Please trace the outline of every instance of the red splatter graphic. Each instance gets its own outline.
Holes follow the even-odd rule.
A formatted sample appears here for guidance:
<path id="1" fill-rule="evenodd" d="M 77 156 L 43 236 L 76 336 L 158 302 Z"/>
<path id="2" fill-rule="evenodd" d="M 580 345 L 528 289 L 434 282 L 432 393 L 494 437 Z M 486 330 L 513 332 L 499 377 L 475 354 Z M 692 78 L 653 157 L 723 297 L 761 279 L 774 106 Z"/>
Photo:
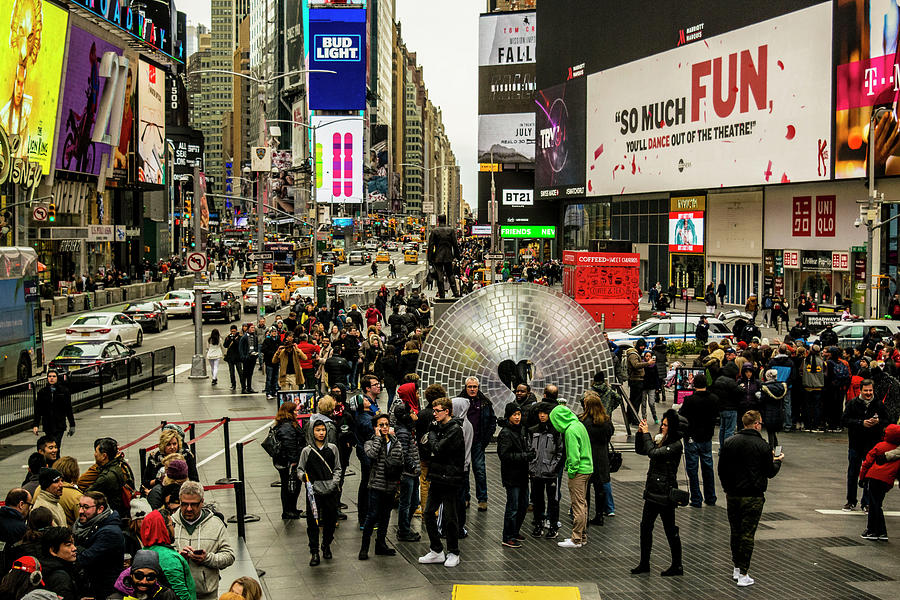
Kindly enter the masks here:
<path id="1" fill-rule="evenodd" d="M 594 160 L 595 160 L 603 153 L 604 149 L 604 147 L 602 143 L 594 152 Z"/>
<path id="2" fill-rule="evenodd" d="M 790 183 L 790 179 L 787 177 L 786 173 L 783 173 L 781 179 L 781 183 Z"/>
<path id="3" fill-rule="evenodd" d="M 769 114 L 771 114 L 773 110 L 773 102 L 771 99 L 769 102 Z"/>
<path id="4" fill-rule="evenodd" d="M 681 68 L 681 64 L 679 61 L 677 68 L 681 69 L 679 68 Z"/>
<path id="5" fill-rule="evenodd" d="M 624 194 L 625 190 L 625 186 L 623 186 L 621 190 L 620 194 Z"/>
<path id="6" fill-rule="evenodd" d="M 733 93 L 738 93 L 739 91 L 739 89 L 736 85 L 732 90 Z"/>
<path id="7" fill-rule="evenodd" d="M 620 165 L 616 164 L 614 167 L 612 175 L 613 175 L 613 179 L 615 179 L 616 172 L 620 169 Z"/>
<path id="8" fill-rule="evenodd" d="M 792 125 L 787 125 L 786 139 L 791 140 L 795 137 L 796 131 L 795 127 Z"/>
<path id="9" fill-rule="evenodd" d="M 772 169 L 771 171 L 772 164 L 772 160 L 768 161 L 768 165 L 764 173 L 766 183 L 767 182 L 769 181 L 772 174 Z"/>
<path id="10" fill-rule="evenodd" d="M 590 167 L 590 170 L 594 170 L 595 169 L 595 165 L 592 164 Z"/>
<path id="11" fill-rule="evenodd" d="M 784 69 L 784 65 L 782 61 L 780 60 L 778 60 L 777 63 L 778 67 L 783 71 Z"/>
<path id="12" fill-rule="evenodd" d="M 709 47 L 709 45 L 707 41 L 705 40 L 704 39 L 704 44 L 705 44 L 708 49 Z"/>
<path id="13" fill-rule="evenodd" d="M 633 175 L 637 172 L 636 163 L 635 155 L 633 155 L 631 164 L 632 174 Z"/>
<path id="14" fill-rule="evenodd" d="M 592 191 L 592 182 L 590 179 L 588 182 L 588 190 L 591 191 Z"/>

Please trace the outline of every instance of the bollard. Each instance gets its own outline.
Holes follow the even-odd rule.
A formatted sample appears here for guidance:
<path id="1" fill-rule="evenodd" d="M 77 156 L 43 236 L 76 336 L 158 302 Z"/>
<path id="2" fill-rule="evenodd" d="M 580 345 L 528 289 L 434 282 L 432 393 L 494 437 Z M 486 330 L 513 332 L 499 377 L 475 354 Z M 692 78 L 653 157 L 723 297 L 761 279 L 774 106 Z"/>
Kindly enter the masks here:
<path id="1" fill-rule="evenodd" d="M 236 515 L 228 519 L 228 523 L 233 523 L 238 522 L 244 514 L 242 519 L 244 523 L 251 522 L 257 522 L 261 520 L 259 516 L 252 514 L 247 514 L 246 494 L 246 490 L 243 484 L 245 480 L 244 475 L 244 468 L 243 453 L 245 444 L 250 442 L 246 442 L 236 444 L 238 468 L 238 481 L 242 483 L 240 489 L 242 510 L 237 511 Z M 235 484 L 236 495 L 238 489 L 237 484 Z"/>
<path id="2" fill-rule="evenodd" d="M 223 419 L 224 423 L 223 427 L 224 431 L 224 453 L 226 469 L 226 476 L 216 481 L 217 484 L 226 484 L 236 481 L 232 476 L 230 439 L 229 428 L 230 418 L 224 417 Z"/>
<path id="3" fill-rule="evenodd" d="M 151 375 L 150 379 L 151 383 L 151 391 L 155 391 L 155 352 L 151 351 L 150 356 L 151 354 Z"/>
<path id="4" fill-rule="evenodd" d="M 237 515 L 236 516 L 238 535 L 238 537 L 244 540 L 246 539 L 246 530 L 244 517 L 246 509 L 243 505 L 244 483 L 241 481 L 234 481 L 235 502 Z"/>
<path id="5" fill-rule="evenodd" d="M 140 479 L 142 483 L 144 480 L 146 464 L 147 451 L 146 448 L 139 448 L 139 467 Z"/>
<path id="6" fill-rule="evenodd" d="M 195 440 L 195 432 L 196 424 L 195 422 L 191 422 L 188 426 L 189 440 L 191 441 Z M 195 448 L 196 451 L 196 444 L 194 444 Z"/>

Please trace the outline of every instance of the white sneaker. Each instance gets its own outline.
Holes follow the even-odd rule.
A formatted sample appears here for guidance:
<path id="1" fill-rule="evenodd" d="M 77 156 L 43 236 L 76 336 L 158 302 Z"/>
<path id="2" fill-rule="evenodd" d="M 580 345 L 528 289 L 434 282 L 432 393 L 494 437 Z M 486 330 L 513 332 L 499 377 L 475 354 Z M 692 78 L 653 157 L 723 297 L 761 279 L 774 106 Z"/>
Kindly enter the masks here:
<path id="1" fill-rule="evenodd" d="M 444 567 L 452 568 L 458 566 L 460 559 L 459 555 L 451 553 L 448 553 L 445 561 L 444 562 Z"/>
<path id="2" fill-rule="evenodd" d="M 574 542 L 570 537 L 561 542 L 558 542 L 558 546 L 562 548 L 581 548 L 584 544 Z"/>
<path id="3" fill-rule="evenodd" d="M 737 585 L 740 587 L 745 587 L 753 585 L 756 582 L 747 574 L 741 575 L 737 581 Z"/>
<path id="4" fill-rule="evenodd" d="M 418 562 L 422 564 L 430 564 L 445 563 L 445 556 L 443 551 L 439 552 L 431 551 L 429 553 L 421 557 L 419 557 Z"/>
<path id="5" fill-rule="evenodd" d="M 736 582 L 740 577 L 740 569 L 736 567 L 733 570 L 733 578 Z"/>

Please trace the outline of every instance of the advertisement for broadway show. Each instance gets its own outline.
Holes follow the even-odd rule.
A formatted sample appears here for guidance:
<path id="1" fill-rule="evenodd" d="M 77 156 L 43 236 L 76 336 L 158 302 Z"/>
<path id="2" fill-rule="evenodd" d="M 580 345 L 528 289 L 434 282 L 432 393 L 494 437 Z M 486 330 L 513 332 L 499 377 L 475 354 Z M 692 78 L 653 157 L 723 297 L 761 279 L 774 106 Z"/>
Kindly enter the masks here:
<path id="1" fill-rule="evenodd" d="M 91 139 L 96 121 L 98 108 L 108 80 L 100 75 L 100 64 L 104 53 L 109 52 L 121 55 L 122 49 L 73 26 L 70 31 L 68 60 L 66 66 L 65 88 L 61 97 L 62 107 L 55 164 L 57 169 L 94 175 L 99 175 L 102 165 L 108 164 L 109 145 L 102 143 L 93 143 Z"/>
<path id="2" fill-rule="evenodd" d="M 46 1 L 0 0 L 0 22 L 9 28 L 3 38 L 5 43 L 0 45 L 0 125 L 8 134 L 12 148 L 12 156 L 40 164 L 44 174 L 50 171 L 51 157 L 56 140 L 56 123 L 61 74 L 68 19 L 67 12 Z"/>
<path id="3" fill-rule="evenodd" d="M 366 108 L 366 8 L 316 8 L 309 11 L 309 69 L 314 70 L 330 70 L 336 73 L 309 73 L 309 107 L 316 110 L 361 110 Z"/>
<path id="4" fill-rule="evenodd" d="M 165 151 L 164 147 L 165 127 L 164 95 L 165 89 L 165 74 L 163 70 L 148 62 L 140 59 L 138 71 L 138 114 L 139 120 L 137 132 L 137 160 L 138 182 L 165 185 Z"/>
<path id="5" fill-rule="evenodd" d="M 599 195 L 824 180 L 829 179 L 831 123 L 830 103 L 822 100 L 831 97 L 832 6 L 828 2 L 587 76 L 587 195 Z"/>
<path id="6" fill-rule="evenodd" d="M 536 115 L 535 121 L 536 129 L 535 186 L 541 198 L 552 199 L 562 197 L 583 196 L 585 192 L 585 105 L 586 81 L 583 76 L 538 92 L 535 97 Z"/>

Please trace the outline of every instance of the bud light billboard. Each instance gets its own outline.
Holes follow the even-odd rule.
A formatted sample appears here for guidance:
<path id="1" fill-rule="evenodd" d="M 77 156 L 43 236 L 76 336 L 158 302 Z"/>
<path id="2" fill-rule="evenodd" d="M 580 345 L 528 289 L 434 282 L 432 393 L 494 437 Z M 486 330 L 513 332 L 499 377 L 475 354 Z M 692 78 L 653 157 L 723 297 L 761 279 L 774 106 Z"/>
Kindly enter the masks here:
<path id="1" fill-rule="evenodd" d="M 361 110 L 366 108 L 366 8 L 316 8 L 309 11 L 309 69 L 314 70 L 330 70 L 336 73 L 309 73 L 309 108 L 317 110 Z"/>

